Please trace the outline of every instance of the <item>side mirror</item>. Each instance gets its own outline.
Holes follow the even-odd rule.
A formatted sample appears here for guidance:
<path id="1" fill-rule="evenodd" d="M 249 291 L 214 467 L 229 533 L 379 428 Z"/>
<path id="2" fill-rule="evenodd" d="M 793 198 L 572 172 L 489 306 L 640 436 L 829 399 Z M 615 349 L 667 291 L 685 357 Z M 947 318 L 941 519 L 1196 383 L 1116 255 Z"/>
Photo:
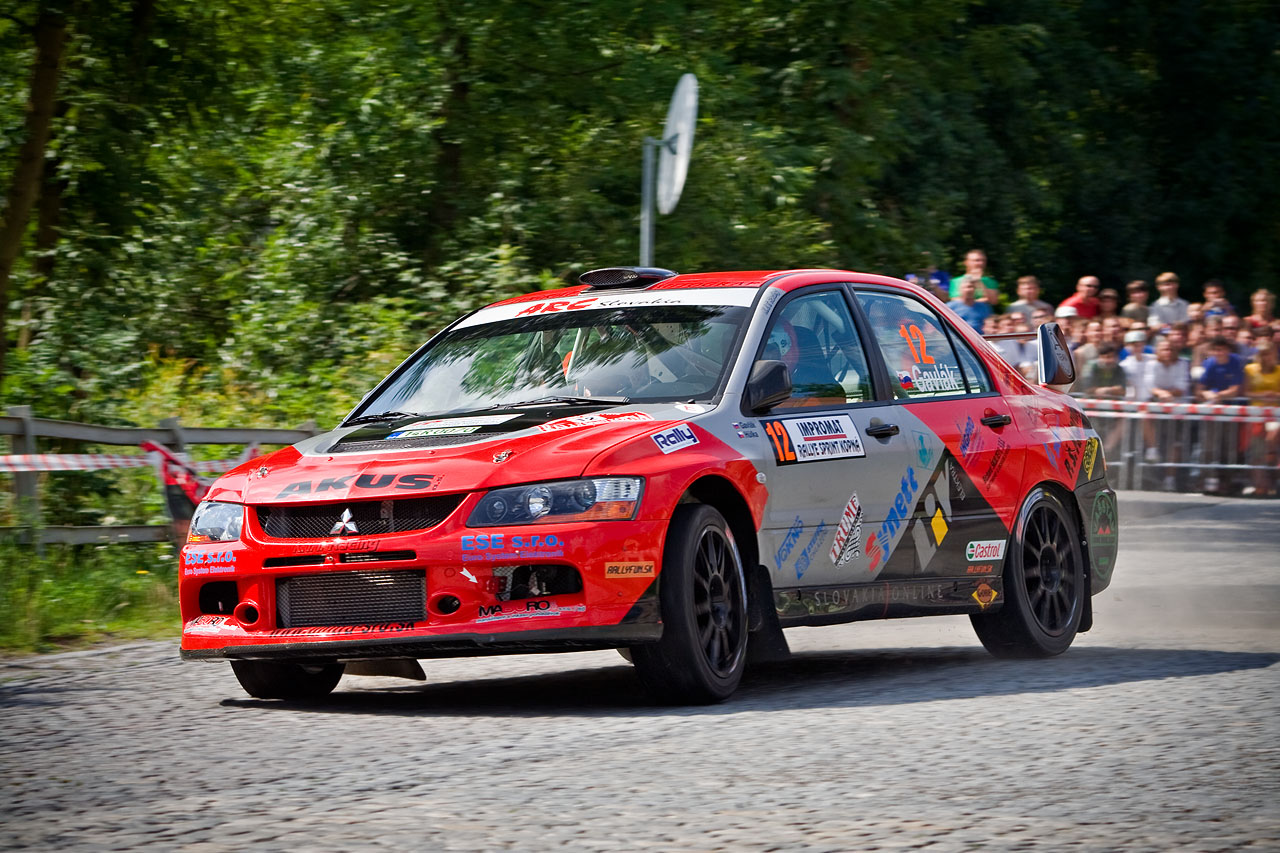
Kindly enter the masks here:
<path id="1" fill-rule="evenodd" d="M 754 363 L 746 388 L 746 400 L 748 410 L 757 415 L 766 413 L 772 408 L 790 398 L 793 387 L 788 369 L 783 362 L 775 360 L 759 360 Z"/>
<path id="2" fill-rule="evenodd" d="M 1037 335 L 1039 353 L 1038 358 L 1038 380 L 1041 385 L 1058 386 L 1070 386 L 1076 379 L 1076 372 L 1071 351 L 1064 334 L 1059 325 L 1054 322 L 1048 322 L 1039 327 Z"/>

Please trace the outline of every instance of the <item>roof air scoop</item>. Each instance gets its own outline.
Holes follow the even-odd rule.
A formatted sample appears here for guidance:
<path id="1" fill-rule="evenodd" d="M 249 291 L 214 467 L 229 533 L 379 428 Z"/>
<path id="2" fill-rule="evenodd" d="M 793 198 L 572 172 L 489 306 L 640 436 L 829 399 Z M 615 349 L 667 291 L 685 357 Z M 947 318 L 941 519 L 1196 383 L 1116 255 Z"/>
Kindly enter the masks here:
<path id="1" fill-rule="evenodd" d="M 677 275 L 677 273 L 666 269 L 649 267 L 615 267 L 592 270 L 579 275 L 579 282 L 593 289 L 604 289 L 629 287 L 642 288 Z"/>

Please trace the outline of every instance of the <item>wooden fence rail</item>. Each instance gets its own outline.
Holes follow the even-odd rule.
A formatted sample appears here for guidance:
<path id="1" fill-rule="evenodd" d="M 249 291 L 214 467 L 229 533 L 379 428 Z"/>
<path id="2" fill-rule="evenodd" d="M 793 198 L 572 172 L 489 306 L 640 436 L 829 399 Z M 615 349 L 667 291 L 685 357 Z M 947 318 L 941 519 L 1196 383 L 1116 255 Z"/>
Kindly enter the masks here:
<path id="1" fill-rule="evenodd" d="M 28 406 L 9 407 L 7 415 L 0 417 L 0 435 L 10 436 L 10 453 L 37 455 L 37 438 L 56 438 L 96 444 L 137 447 L 142 441 L 151 441 L 177 452 L 183 451 L 187 445 L 206 444 L 219 445 L 254 444 L 283 445 L 295 443 L 321 432 L 312 420 L 295 429 L 210 428 L 181 426 L 178 418 L 164 419 L 157 428 L 126 428 L 35 418 Z M 0 538 L 37 543 L 82 544 L 117 542 L 153 542 L 169 540 L 172 528 L 168 525 L 42 526 L 37 472 L 14 472 L 13 477 L 17 512 L 26 525 L 16 528 L 0 528 Z M 31 535 L 32 530 L 38 531 L 38 538 Z"/>

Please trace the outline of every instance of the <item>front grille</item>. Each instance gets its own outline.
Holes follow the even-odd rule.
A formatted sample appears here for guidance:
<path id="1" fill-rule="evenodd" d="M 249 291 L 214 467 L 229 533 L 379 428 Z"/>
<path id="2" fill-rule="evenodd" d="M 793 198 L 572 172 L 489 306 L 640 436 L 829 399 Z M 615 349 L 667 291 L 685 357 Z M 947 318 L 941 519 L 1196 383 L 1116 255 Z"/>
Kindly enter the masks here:
<path id="1" fill-rule="evenodd" d="M 341 442 L 335 444 L 329 449 L 329 453 L 337 453 L 392 449 L 416 449 L 458 445 L 504 438 L 505 433 L 491 434 L 475 434 L 436 436 L 429 436 L 407 439 L 386 440 L 382 439 L 361 441 Z"/>
<path id="2" fill-rule="evenodd" d="M 307 505 L 262 506 L 256 508 L 259 523 L 267 536 L 280 539 L 317 539 L 339 534 L 331 532 L 348 509 L 356 529 L 353 534 L 348 527 L 340 532 L 344 535 L 374 535 L 424 530 L 436 526 L 458 507 L 466 495 L 457 494 L 416 498 Z"/>
<path id="3" fill-rule="evenodd" d="M 277 626 L 281 628 L 327 626 L 360 625 L 402 621 L 415 622 L 425 619 L 425 572 L 420 570 L 382 572 L 346 572 L 282 578 L 276 581 Z"/>

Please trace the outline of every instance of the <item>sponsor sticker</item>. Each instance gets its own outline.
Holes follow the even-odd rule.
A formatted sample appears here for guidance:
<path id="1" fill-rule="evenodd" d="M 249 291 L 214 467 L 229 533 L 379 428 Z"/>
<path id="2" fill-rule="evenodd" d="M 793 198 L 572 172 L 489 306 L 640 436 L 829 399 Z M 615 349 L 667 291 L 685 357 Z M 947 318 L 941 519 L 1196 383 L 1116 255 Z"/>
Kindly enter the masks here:
<path id="1" fill-rule="evenodd" d="M 1084 479 L 1088 481 L 1093 479 L 1093 473 L 1100 443 L 1097 438 L 1089 438 L 1085 449 L 1083 463 Z"/>
<path id="2" fill-rule="evenodd" d="M 1100 580 L 1104 581 L 1108 580 L 1113 570 L 1118 547 L 1117 514 L 1115 499 L 1109 492 L 1101 492 L 1095 497 L 1092 508 L 1090 528 L 1091 534 L 1090 541 L 1095 570 Z"/>
<path id="3" fill-rule="evenodd" d="M 968 542 L 965 553 L 966 559 L 970 562 L 995 561 L 1003 561 L 1007 540 L 976 540 Z"/>
<path id="4" fill-rule="evenodd" d="M 576 613 L 584 613 L 586 609 L 585 605 L 558 606 L 552 601 L 541 599 L 532 599 L 524 601 L 487 606 L 481 605 L 478 610 L 478 617 L 474 622 L 483 623 L 544 617 L 552 617 Z"/>
<path id="5" fill-rule="evenodd" d="M 608 563 L 605 567 L 605 577 L 610 578 L 624 578 L 653 577 L 656 573 L 655 562 L 637 562 L 635 563 Z"/>
<path id="6" fill-rule="evenodd" d="M 480 310 L 458 323 L 456 328 L 464 328 L 522 317 L 535 317 L 541 315 L 589 310 L 658 306 L 700 305 L 711 306 L 750 306 L 758 294 L 756 287 L 724 287 L 719 288 L 660 291 L 608 296 L 584 295 L 492 306 Z"/>
<path id="7" fill-rule="evenodd" d="M 505 560 L 522 557 L 562 557 L 566 541 L 553 534 L 517 534 L 513 535 L 505 534 L 478 534 L 461 536 L 459 542 L 462 562 L 468 562 Z"/>
<path id="8" fill-rule="evenodd" d="M 983 575 L 995 573 L 995 568 L 994 564 L 982 564 L 978 565 L 968 565 L 966 574 L 981 574 Z"/>
<path id="9" fill-rule="evenodd" d="M 455 418 L 438 418 L 416 422 L 403 426 L 387 436 L 387 440 L 427 436 L 460 435 L 474 433 L 482 427 L 498 425 L 519 416 L 517 414 L 505 414 L 501 415 L 486 415 Z"/>
<path id="10" fill-rule="evenodd" d="M 215 551 L 199 550 L 183 550 L 181 558 L 183 574 L 190 576 L 230 573 L 234 572 L 236 568 L 236 553 L 229 549 Z"/>
<path id="11" fill-rule="evenodd" d="M 661 452 L 665 455 L 699 443 L 698 439 L 689 425 L 682 423 L 663 431 L 653 434 L 651 437 Z"/>
<path id="12" fill-rule="evenodd" d="M 352 625 L 318 627 L 277 628 L 266 633 L 272 636 L 329 635 L 381 632 L 398 632 L 412 630 L 415 626 L 414 622 L 403 621 L 399 622 L 376 623 Z"/>
<path id="13" fill-rule="evenodd" d="M 187 623 L 188 627 L 218 627 L 224 625 L 231 617 L 218 615 L 203 615 L 194 618 Z"/>
<path id="14" fill-rule="evenodd" d="M 1009 453 L 1009 444 L 1000 438 L 996 439 L 996 448 L 993 452 L 987 468 L 982 477 L 984 484 L 989 485 L 1002 468 Z"/>
<path id="15" fill-rule="evenodd" d="M 866 453 L 859 433 L 856 426 L 848 415 L 839 414 L 763 421 L 764 430 L 771 442 L 778 465 L 796 464 L 842 458 L 865 457 Z"/>
<path id="16" fill-rule="evenodd" d="M 829 555 L 834 565 L 841 566 L 847 564 L 851 559 L 861 556 L 863 509 L 855 491 L 846 504 L 837 527 Z"/>
<path id="17" fill-rule="evenodd" d="M 999 593 L 986 583 L 980 583 L 971 595 L 972 598 L 979 603 L 981 609 L 984 610 L 996 600 Z"/>
<path id="18" fill-rule="evenodd" d="M 909 466 L 900 483 L 900 490 L 889 509 L 886 518 L 877 531 L 872 533 L 867 542 L 867 551 L 870 558 L 869 570 L 874 572 L 879 566 L 882 558 L 887 557 L 892 548 L 895 535 L 909 519 L 914 507 L 916 496 L 919 491 L 919 485 L 916 479 L 914 468 Z"/>
<path id="19" fill-rule="evenodd" d="M 775 556 L 777 565 L 780 569 L 789 557 L 803 530 L 803 523 L 800 516 L 796 516 L 791 526 L 788 530 Z"/>
<path id="20" fill-rule="evenodd" d="M 604 412 L 572 416 L 539 425 L 538 429 L 543 432 L 553 432 L 584 427 L 592 427 L 615 422 L 629 422 L 652 421 L 652 416 L 643 412 L 635 411 L 631 412 Z"/>
<path id="21" fill-rule="evenodd" d="M 811 564 L 813 555 L 824 536 L 827 526 L 826 521 L 820 521 L 806 546 L 797 558 L 795 566 L 797 579 L 801 579 Z"/>
<path id="22" fill-rule="evenodd" d="M 689 414 L 702 414 L 709 410 L 708 407 L 700 404 L 682 403 L 677 403 L 674 407 Z"/>

